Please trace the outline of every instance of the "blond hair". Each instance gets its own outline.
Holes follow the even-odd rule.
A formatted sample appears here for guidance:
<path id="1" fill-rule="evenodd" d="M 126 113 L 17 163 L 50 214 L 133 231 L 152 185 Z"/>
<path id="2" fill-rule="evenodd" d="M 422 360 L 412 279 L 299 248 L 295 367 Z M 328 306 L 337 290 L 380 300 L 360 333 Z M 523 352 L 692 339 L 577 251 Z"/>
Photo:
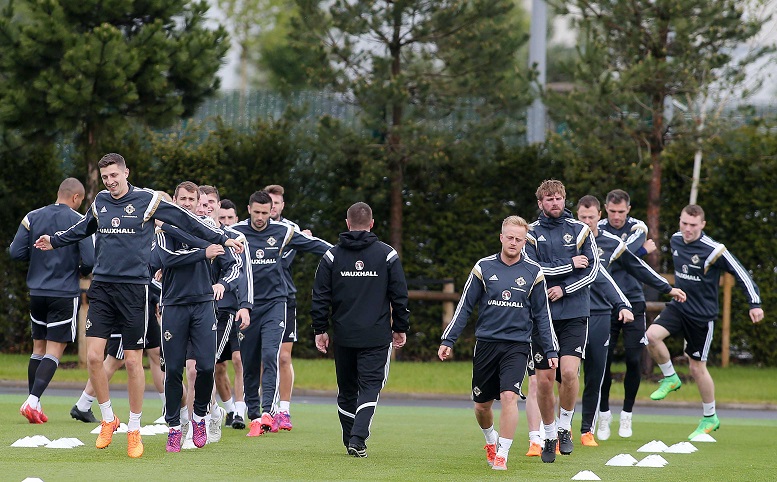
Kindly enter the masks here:
<path id="1" fill-rule="evenodd" d="M 504 219 L 502 225 L 502 231 L 507 226 L 512 226 L 523 227 L 528 233 L 529 227 L 528 222 L 523 218 L 519 216 L 515 215 L 511 215 Z"/>

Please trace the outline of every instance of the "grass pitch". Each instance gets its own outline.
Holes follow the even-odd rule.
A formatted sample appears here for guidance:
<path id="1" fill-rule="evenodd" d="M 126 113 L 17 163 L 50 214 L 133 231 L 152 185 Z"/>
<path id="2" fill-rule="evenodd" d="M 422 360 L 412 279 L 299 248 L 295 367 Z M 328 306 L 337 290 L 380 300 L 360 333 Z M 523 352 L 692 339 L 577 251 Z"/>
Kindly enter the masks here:
<path id="1" fill-rule="evenodd" d="M 73 402 L 71 398 L 46 396 L 43 404 L 50 421 L 42 425 L 31 425 L 17 412 L 23 397 L 3 394 L 0 398 L 0 480 L 16 481 L 35 476 L 45 481 L 128 480 L 158 481 L 185 480 L 215 481 L 220 480 L 402 480 L 445 481 L 518 479 L 523 480 L 566 481 L 582 470 L 591 470 L 603 480 L 649 481 L 745 480 L 749 482 L 774 480 L 774 455 L 777 451 L 777 439 L 768 435 L 777 425 L 777 420 L 722 419 L 721 429 L 713 434 L 718 443 L 697 443 L 698 452 L 691 454 L 661 454 L 670 463 L 664 468 L 608 467 L 605 462 L 619 453 L 628 453 L 640 460 L 649 454 L 636 452 L 639 447 L 652 440 L 662 440 L 668 445 L 684 440 L 697 424 L 699 418 L 634 415 L 634 435 L 630 440 L 617 437 L 617 423 L 613 423 L 613 437 L 596 448 L 579 446 L 579 434 L 575 433 L 575 452 L 570 456 L 558 456 L 555 464 L 544 464 L 537 458 L 525 457 L 527 434 L 523 413 L 505 473 L 493 471 L 485 464 L 484 440 L 470 409 L 378 406 L 368 446 L 369 458 L 357 459 L 347 456 L 342 444 L 334 400 L 331 405 L 293 404 L 294 431 L 246 438 L 247 431 L 225 428 L 221 442 L 175 454 L 165 453 L 166 435 L 144 436 L 145 454 L 136 461 L 126 456 L 126 435 L 115 433 L 113 443 L 105 450 L 94 449 L 95 435 L 89 433 L 95 426 L 71 420 L 68 413 Z M 86 445 L 74 449 L 14 448 L 9 446 L 18 438 L 43 434 L 51 440 L 62 437 L 77 437 Z M 158 401 L 147 400 L 144 423 L 148 423 L 158 415 Z M 116 412 L 124 422 L 128 412 L 127 400 L 118 398 L 113 400 Z M 579 430 L 579 414 L 573 427 Z"/>

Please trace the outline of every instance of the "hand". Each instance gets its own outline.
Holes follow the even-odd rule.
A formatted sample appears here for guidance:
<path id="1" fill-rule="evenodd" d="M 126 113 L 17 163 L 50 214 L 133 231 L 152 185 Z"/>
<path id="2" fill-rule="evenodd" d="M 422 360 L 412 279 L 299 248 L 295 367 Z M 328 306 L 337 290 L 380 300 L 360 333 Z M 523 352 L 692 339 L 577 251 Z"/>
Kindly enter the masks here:
<path id="1" fill-rule="evenodd" d="M 764 313 L 762 309 L 760 308 L 752 308 L 749 312 L 750 317 L 753 323 L 759 323 L 764 317 Z"/>
<path id="2" fill-rule="evenodd" d="M 558 358 L 549 358 L 548 361 L 549 369 L 554 369 L 558 368 Z"/>
<path id="3" fill-rule="evenodd" d="M 162 271 L 160 268 L 154 275 L 154 280 L 159 281 L 161 281 L 162 277 Z"/>
<path id="4" fill-rule="evenodd" d="M 393 332 L 393 345 L 395 349 L 401 348 L 405 345 L 406 341 L 406 333 L 403 333 Z"/>
<path id="5" fill-rule="evenodd" d="M 306 230 L 302 230 L 302 233 L 308 236 L 312 236 L 312 233 L 310 229 L 304 229 Z"/>
<path id="6" fill-rule="evenodd" d="M 206 259 L 213 259 L 218 256 L 224 254 L 225 252 L 224 246 L 213 244 L 206 247 Z"/>
<path id="7" fill-rule="evenodd" d="M 212 286 L 214 295 L 214 300 L 219 300 L 223 299 L 225 288 L 222 284 L 218 283 L 217 283 Z"/>
<path id="8" fill-rule="evenodd" d="M 564 295 L 562 288 L 559 286 L 555 286 L 550 288 L 547 290 L 548 299 L 552 302 L 554 302 L 562 298 Z"/>
<path id="9" fill-rule="evenodd" d="M 329 337 L 327 333 L 323 333 L 315 336 L 315 344 L 317 349 L 322 353 L 327 353 L 327 349 L 329 345 Z"/>
<path id="10" fill-rule="evenodd" d="M 686 293 L 682 290 L 678 288 L 672 288 L 672 289 L 669 294 L 670 294 L 675 301 L 681 302 L 685 302 L 687 298 Z"/>
<path id="11" fill-rule="evenodd" d="M 235 317 L 235 321 L 240 322 L 239 327 L 240 331 L 246 329 L 250 324 L 250 312 L 247 308 L 243 308 L 238 310 Z"/>
<path id="12" fill-rule="evenodd" d="M 244 250 L 243 244 L 233 239 L 228 239 L 224 244 L 224 246 L 233 248 L 234 249 L 236 254 L 241 254 Z"/>
<path id="13" fill-rule="evenodd" d="M 54 248 L 51 244 L 49 235 L 41 235 L 38 239 L 33 245 L 38 249 L 45 251 L 51 250 Z"/>
<path id="14" fill-rule="evenodd" d="M 657 248 L 654 241 L 651 239 L 647 239 L 643 245 L 643 249 L 645 249 L 646 253 L 649 254 L 655 251 Z"/>
<path id="15" fill-rule="evenodd" d="M 444 345 L 441 345 L 438 350 L 438 358 L 442 361 L 444 361 L 452 357 L 452 348 Z"/>
<path id="16" fill-rule="evenodd" d="M 588 258 L 584 255 L 577 255 L 572 258 L 572 260 L 574 268 L 585 268 L 589 265 Z"/>
<path id="17" fill-rule="evenodd" d="M 618 319 L 623 322 L 626 323 L 632 322 L 634 319 L 633 313 L 627 309 L 622 309 L 619 313 Z"/>

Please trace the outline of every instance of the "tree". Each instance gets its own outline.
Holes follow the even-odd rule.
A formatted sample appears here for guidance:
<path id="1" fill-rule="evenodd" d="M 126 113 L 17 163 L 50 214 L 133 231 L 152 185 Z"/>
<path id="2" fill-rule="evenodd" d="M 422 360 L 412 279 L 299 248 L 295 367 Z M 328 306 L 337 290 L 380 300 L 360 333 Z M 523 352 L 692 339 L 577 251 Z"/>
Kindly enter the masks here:
<path id="1" fill-rule="evenodd" d="M 179 0 L 114 1 L 86 0 L 76 2 L 56 0 L 25 0 L 15 3 L 10 1 L 0 16 L 0 79 L 0 121 L 10 133 L 32 142 L 73 137 L 87 168 L 86 184 L 88 198 L 92 199 L 98 190 L 99 178 L 97 166 L 100 150 L 108 147 L 106 140 L 122 130 L 133 120 L 157 127 L 166 126 L 183 116 L 191 115 L 203 99 L 216 91 L 219 83 L 216 73 L 228 48 L 226 31 L 221 27 L 205 28 L 206 1 L 190 2 Z"/>
<path id="2" fill-rule="evenodd" d="M 511 116 L 517 118 L 529 101 L 528 75 L 520 76 L 516 51 L 527 39 L 521 24 L 521 13 L 510 0 L 447 1 L 443 0 L 357 1 L 338 0 L 333 2 L 296 0 L 299 16 L 292 18 L 291 45 L 303 49 L 312 60 L 305 73 L 312 81 L 326 84 L 345 99 L 361 107 L 363 126 L 374 134 L 374 141 L 380 148 L 377 161 L 384 164 L 390 195 L 390 243 L 401 253 L 403 236 L 404 176 L 406 167 L 426 144 L 424 133 L 441 119 L 450 119 L 464 134 L 485 143 L 487 139 L 504 135 L 506 126 L 516 126 L 502 121 Z M 468 109 L 477 122 L 462 122 L 461 118 Z M 496 111 L 504 114 L 498 122 L 493 115 Z"/>
<path id="3" fill-rule="evenodd" d="M 561 13 L 573 13 L 580 34 L 578 61 L 574 67 L 575 90 L 568 94 L 549 94 L 548 104 L 551 114 L 556 120 L 567 124 L 573 136 L 585 143 L 598 139 L 605 150 L 612 144 L 621 144 L 626 140 L 636 147 L 636 154 L 618 160 L 614 170 L 631 170 L 636 164 L 648 182 L 647 205 L 647 224 L 653 239 L 658 241 L 661 198 L 662 155 L 669 140 L 687 134 L 689 130 L 682 116 L 666 117 L 665 112 L 675 98 L 696 98 L 705 88 L 721 79 L 727 79 L 730 88 L 741 82 L 743 69 L 769 52 L 769 45 L 756 48 L 741 58 L 735 58 L 735 49 L 757 35 L 764 19 L 745 16 L 745 9 L 759 0 L 744 2 L 733 0 L 637 0 L 629 2 L 601 2 L 575 0 L 568 2 L 552 1 Z M 653 252 L 650 263 L 657 266 L 659 253 Z"/>

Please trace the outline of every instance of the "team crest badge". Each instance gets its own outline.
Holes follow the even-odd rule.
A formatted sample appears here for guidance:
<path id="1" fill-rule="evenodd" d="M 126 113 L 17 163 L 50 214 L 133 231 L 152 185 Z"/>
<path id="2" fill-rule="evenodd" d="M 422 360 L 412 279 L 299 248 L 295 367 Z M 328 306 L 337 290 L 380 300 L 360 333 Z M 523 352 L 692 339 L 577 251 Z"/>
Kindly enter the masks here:
<path id="1" fill-rule="evenodd" d="M 509 300 L 511 297 L 511 292 L 508 290 L 504 290 L 501 294 L 503 300 Z"/>
<path id="2" fill-rule="evenodd" d="M 516 279 L 515 280 L 516 285 L 520 287 L 525 285 L 526 283 L 525 279 L 522 277 L 520 277 Z"/>
<path id="3" fill-rule="evenodd" d="M 355 262 L 355 269 L 359 271 L 363 270 L 364 269 L 364 265 L 363 261 L 359 260 Z"/>
<path id="4" fill-rule="evenodd" d="M 691 260 L 693 263 L 694 264 L 698 264 L 700 259 L 698 255 L 693 255 L 691 259 Z"/>
<path id="5" fill-rule="evenodd" d="M 135 211 L 135 209 L 132 204 L 128 204 L 124 209 L 125 212 L 129 215 L 133 214 Z"/>
<path id="6" fill-rule="evenodd" d="M 565 243 L 569 243 L 572 241 L 573 237 L 569 233 L 565 233 L 563 236 L 563 239 Z"/>
<path id="7" fill-rule="evenodd" d="M 165 340 L 169 342 L 172 338 L 172 335 L 169 330 L 166 330 L 163 335 Z"/>
<path id="8" fill-rule="evenodd" d="M 534 363 L 533 359 L 530 358 L 527 365 L 529 369 L 534 370 Z"/>
<path id="9" fill-rule="evenodd" d="M 257 249 L 256 254 L 256 258 L 259 259 L 263 259 L 265 255 L 264 251 L 261 249 Z"/>
<path id="10" fill-rule="evenodd" d="M 92 324 L 91 320 L 87 318 L 86 321 L 85 326 L 86 330 L 89 330 L 91 328 Z"/>
<path id="11" fill-rule="evenodd" d="M 245 335 L 241 332 L 239 333 L 238 334 L 238 341 L 241 342 L 242 342 L 245 337 Z"/>
<path id="12" fill-rule="evenodd" d="M 273 237 L 272 236 L 267 239 L 267 244 L 272 247 L 273 245 L 274 247 L 277 242 L 277 240 Z"/>
<path id="13" fill-rule="evenodd" d="M 686 265 L 682 265 L 682 272 L 686 274 L 688 273 L 688 266 Z"/>
<path id="14" fill-rule="evenodd" d="M 116 217 L 115 217 L 111 219 L 111 225 L 112 227 L 117 228 L 120 224 L 120 218 Z"/>
<path id="15" fill-rule="evenodd" d="M 539 353 L 537 353 L 534 355 L 534 359 L 536 363 L 540 363 L 542 360 L 543 359 L 543 355 Z"/>
<path id="16" fill-rule="evenodd" d="M 475 396 L 479 396 L 482 392 L 479 387 L 478 388 L 477 386 L 473 388 L 473 393 Z"/>
<path id="17" fill-rule="evenodd" d="M 604 253 L 603 249 L 599 247 L 597 247 L 598 257 L 603 257 Z"/>

